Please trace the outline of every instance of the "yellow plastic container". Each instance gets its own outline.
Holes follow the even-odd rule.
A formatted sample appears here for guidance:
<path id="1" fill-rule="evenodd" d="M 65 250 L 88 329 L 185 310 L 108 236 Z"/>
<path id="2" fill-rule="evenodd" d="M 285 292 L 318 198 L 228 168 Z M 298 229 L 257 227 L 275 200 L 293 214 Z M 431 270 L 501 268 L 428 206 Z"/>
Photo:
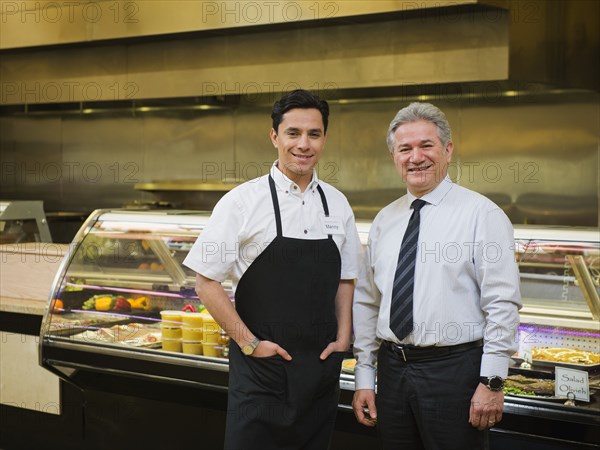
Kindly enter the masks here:
<path id="1" fill-rule="evenodd" d="M 170 310 L 165 310 L 160 312 L 162 321 L 162 325 L 168 327 L 176 327 L 181 326 L 182 311 Z"/>
<path id="2" fill-rule="evenodd" d="M 182 352 L 182 343 L 181 339 L 164 339 L 163 337 L 162 344 L 162 349 L 166 351 L 175 352 Z"/>
<path id="3" fill-rule="evenodd" d="M 183 342 L 182 340 L 182 347 L 183 353 L 187 354 L 202 355 L 203 353 L 203 343 L 199 341 L 188 341 L 184 340 Z"/>
<path id="4" fill-rule="evenodd" d="M 203 352 L 204 356 L 216 357 L 220 357 L 221 355 L 221 351 L 222 347 L 215 343 L 211 343 L 203 342 L 202 344 Z"/>
<path id="5" fill-rule="evenodd" d="M 215 320 L 210 314 L 206 313 L 198 313 L 202 316 L 203 322 L 204 323 L 209 323 L 216 324 L 216 322 Z"/>
<path id="6" fill-rule="evenodd" d="M 201 328 L 203 324 L 203 314 L 190 312 L 182 313 L 181 320 L 184 327 L 191 328 Z"/>
<path id="7" fill-rule="evenodd" d="M 217 322 L 212 317 L 210 314 L 203 314 L 203 318 L 202 328 L 204 331 L 204 342 L 218 342 L 219 339 L 218 336 L 221 330 L 221 328 Z M 212 337 L 216 332 L 217 337 Z M 211 337 L 207 337 L 208 334 Z"/>
<path id="8" fill-rule="evenodd" d="M 182 336 L 184 341 L 202 341 L 203 339 L 203 329 L 201 328 L 193 328 L 183 327 L 182 330 Z"/>
<path id="9" fill-rule="evenodd" d="M 161 325 L 161 330 L 162 338 L 165 339 L 181 339 L 182 337 L 182 328 L 180 327 L 167 327 L 163 325 L 162 327 Z"/>
<path id="10" fill-rule="evenodd" d="M 220 335 L 221 337 L 220 329 L 207 329 L 205 328 L 203 332 L 203 340 L 205 343 L 218 344 L 220 341 Z"/>

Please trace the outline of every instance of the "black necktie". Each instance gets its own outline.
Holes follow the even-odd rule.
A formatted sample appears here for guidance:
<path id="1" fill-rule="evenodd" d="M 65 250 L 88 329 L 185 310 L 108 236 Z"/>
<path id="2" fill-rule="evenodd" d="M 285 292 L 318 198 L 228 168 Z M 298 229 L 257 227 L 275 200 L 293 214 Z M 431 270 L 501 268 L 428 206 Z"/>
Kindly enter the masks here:
<path id="1" fill-rule="evenodd" d="M 412 202 L 413 212 L 409 220 L 403 239 L 399 255 L 398 262 L 395 274 L 390 311 L 390 328 L 400 340 L 404 339 L 413 329 L 413 307 L 414 273 L 418 241 L 420 220 L 420 210 L 427 202 L 417 199 Z"/>

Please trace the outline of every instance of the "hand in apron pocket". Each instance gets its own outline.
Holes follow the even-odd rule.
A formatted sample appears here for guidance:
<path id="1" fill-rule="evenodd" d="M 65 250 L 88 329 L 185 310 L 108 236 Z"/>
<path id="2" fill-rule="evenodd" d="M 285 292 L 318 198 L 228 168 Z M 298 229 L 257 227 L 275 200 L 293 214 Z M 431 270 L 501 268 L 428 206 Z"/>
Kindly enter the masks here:
<path id="1" fill-rule="evenodd" d="M 245 357 L 248 370 L 248 375 L 246 389 L 248 394 L 269 394 L 280 396 L 284 394 L 286 389 L 287 381 L 286 371 L 284 365 L 286 362 L 278 355 L 266 357 Z"/>

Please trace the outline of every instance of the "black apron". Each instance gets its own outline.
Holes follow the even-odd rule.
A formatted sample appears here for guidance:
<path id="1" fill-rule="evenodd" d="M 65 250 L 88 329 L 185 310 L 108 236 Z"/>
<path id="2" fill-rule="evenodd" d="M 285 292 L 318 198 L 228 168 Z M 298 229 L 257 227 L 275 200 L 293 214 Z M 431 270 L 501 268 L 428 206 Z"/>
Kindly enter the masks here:
<path id="1" fill-rule="evenodd" d="M 281 219 L 274 180 L 269 175 L 269 182 L 275 213 L 277 236 L 249 267 L 240 280 L 235 295 L 236 308 L 242 320 L 259 339 L 273 341 L 287 350 L 292 357 L 292 361 L 285 361 L 279 355 L 263 358 L 245 356 L 232 340 L 230 348 L 228 406 L 225 442 L 226 450 L 246 450 L 327 449 L 334 424 L 339 396 L 339 378 L 343 352 L 332 353 L 324 362 L 318 357 L 328 344 L 337 338 L 337 322 L 335 312 L 335 299 L 340 280 L 341 262 L 339 251 L 330 234 L 327 239 L 307 240 L 283 237 Z M 325 214 L 329 215 L 326 199 L 322 189 L 318 186 Z"/>

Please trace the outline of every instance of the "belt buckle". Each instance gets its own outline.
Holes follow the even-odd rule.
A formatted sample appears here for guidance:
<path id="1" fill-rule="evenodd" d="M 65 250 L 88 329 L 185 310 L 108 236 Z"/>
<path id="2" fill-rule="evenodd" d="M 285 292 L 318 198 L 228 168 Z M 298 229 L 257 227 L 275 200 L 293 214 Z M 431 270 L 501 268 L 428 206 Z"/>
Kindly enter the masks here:
<path id="1" fill-rule="evenodd" d="M 404 362 L 408 362 L 407 361 L 406 355 L 404 351 L 404 347 L 401 345 L 396 345 L 397 349 L 399 349 L 401 353 L 402 357 L 404 361 Z"/>

